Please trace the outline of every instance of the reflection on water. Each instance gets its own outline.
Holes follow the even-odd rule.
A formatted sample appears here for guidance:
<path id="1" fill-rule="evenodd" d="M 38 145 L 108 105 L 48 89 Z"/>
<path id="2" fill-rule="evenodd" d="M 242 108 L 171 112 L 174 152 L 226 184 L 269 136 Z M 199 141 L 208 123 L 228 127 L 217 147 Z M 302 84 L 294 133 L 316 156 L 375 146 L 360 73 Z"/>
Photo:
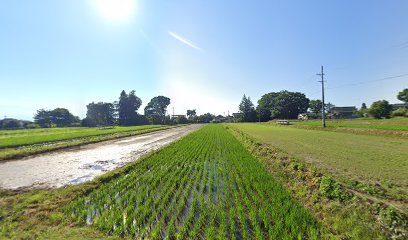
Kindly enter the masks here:
<path id="1" fill-rule="evenodd" d="M 0 187 L 8 189 L 46 187 L 59 187 L 71 184 L 78 184 L 92 179 L 99 175 L 117 168 L 137 159 L 144 155 L 150 151 L 155 150 L 201 127 L 201 125 L 192 125 L 138 136 L 124 138 L 119 140 L 114 140 L 93 144 L 85 145 L 80 147 L 38 155 L 18 160 L 5 161 L 0 163 Z"/>

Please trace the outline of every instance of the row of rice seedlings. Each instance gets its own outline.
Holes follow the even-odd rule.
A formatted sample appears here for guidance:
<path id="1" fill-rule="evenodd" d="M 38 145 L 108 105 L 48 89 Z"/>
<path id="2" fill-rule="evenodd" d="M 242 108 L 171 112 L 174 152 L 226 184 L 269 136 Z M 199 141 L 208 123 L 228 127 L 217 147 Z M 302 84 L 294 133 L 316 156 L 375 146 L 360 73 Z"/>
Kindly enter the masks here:
<path id="1" fill-rule="evenodd" d="M 249 230 L 251 235 L 254 235 L 255 239 L 261 239 L 263 238 L 260 226 L 259 227 L 257 216 L 257 210 L 261 208 L 257 208 L 261 205 L 255 200 L 250 197 L 255 195 L 253 194 L 255 193 L 250 193 L 246 190 L 251 183 L 251 182 L 244 183 L 240 177 L 240 174 L 236 171 L 234 171 L 235 173 L 236 180 L 240 194 L 241 198 L 243 201 L 243 205 L 246 210 L 246 213 L 249 213 L 249 219 L 247 219 L 248 229 Z"/>
<path id="2" fill-rule="evenodd" d="M 192 171 L 190 175 L 185 175 L 181 181 L 177 180 L 174 186 L 167 190 L 169 192 L 174 193 L 171 198 L 167 197 L 165 200 L 160 202 L 165 202 L 165 204 L 162 203 L 160 208 L 154 213 L 156 220 L 152 223 L 154 223 L 150 228 L 151 234 L 151 238 L 154 239 L 160 238 L 164 234 L 165 230 L 168 224 L 170 227 L 171 223 L 167 224 L 169 222 L 171 215 L 174 211 L 175 206 L 177 201 L 181 198 L 182 194 L 185 194 L 185 189 L 186 185 L 190 182 L 191 178 L 193 178 L 197 171 L 201 171 L 198 163 L 196 163 L 195 171 Z M 170 233 L 174 232 L 173 231 L 173 227 L 169 228 Z M 191 159 L 190 157 L 185 159 Z M 160 199 L 157 200 L 160 201 Z"/>
<path id="3" fill-rule="evenodd" d="M 198 219 L 196 216 L 194 220 L 194 224 L 193 226 L 191 231 L 190 229 L 189 238 L 192 239 L 197 239 L 204 235 L 203 230 L 207 220 L 208 211 L 206 210 L 208 209 L 207 204 L 205 200 L 205 195 L 207 187 L 208 175 L 208 171 L 209 173 L 208 167 L 210 164 L 210 160 L 212 153 L 213 149 L 213 145 L 209 145 L 208 149 L 209 148 L 204 157 L 204 161 L 203 174 L 201 181 L 200 187 L 197 186 L 196 191 L 197 189 L 197 195 L 199 195 L 197 211 L 198 213 Z"/>
<path id="4" fill-rule="evenodd" d="M 302 207 L 291 198 L 289 193 L 269 175 L 261 165 L 244 149 L 237 153 L 237 157 L 241 156 L 240 161 L 235 161 L 238 165 L 235 167 L 240 173 L 244 182 L 244 185 L 250 188 L 250 192 L 255 193 L 259 196 L 264 204 L 255 207 L 259 208 L 258 214 L 262 215 L 262 221 L 269 222 L 266 214 L 269 212 L 272 216 L 275 225 L 273 231 L 269 231 L 271 235 L 270 237 L 274 238 L 282 236 L 286 236 L 296 238 L 300 237 L 313 239 L 317 237 L 316 230 L 320 228 L 317 223 L 303 207 Z M 255 213 L 251 213 L 254 219 Z M 252 200 L 256 202 L 256 197 Z M 269 223 L 263 224 L 271 226 Z"/>
<path id="5" fill-rule="evenodd" d="M 225 211 L 226 211 L 224 202 L 224 198 L 223 196 L 224 194 L 223 189 L 221 186 L 221 182 L 223 177 L 223 173 L 222 164 L 220 156 L 218 157 L 217 170 L 216 188 L 217 190 L 217 213 L 219 213 L 218 217 L 219 223 L 218 221 L 219 230 L 218 235 L 220 239 L 227 239 L 227 223 Z"/>
<path id="6" fill-rule="evenodd" d="M 174 227 L 175 219 L 172 221 L 169 219 L 167 219 L 171 221 L 169 224 L 169 229 L 167 231 L 167 236 L 168 234 L 173 235 L 175 232 L 176 228 Z M 159 231 L 164 230 L 165 226 L 162 224 L 160 224 L 165 221 L 163 221 L 161 222 L 160 222 L 155 230 L 156 232 Z M 172 208 L 167 208 L 170 210 L 167 212 L 171 213 L 175 210 Z M 201 164 L 202 166 L 202 161 L 200 161 L 195 162 L 199 165 Z M 197 157 L 195 156 L 191 159 L 195 159 Z M 205 154 L 201 154 L 197 156 L 200 156 Z M 200 167 L 200 172 L 201 170 L 201 169 L 204 167 Z M 153 234 L 153 237 L 157 235 L 155 234 Z M 204 152 L 208 150 L 206 149 L 205 149 Z M 203 172 L 204 170 L 204 169 L 202 170 Z M 178 198 L 175 199 L 178 200 Z M 202 172 L 201 174 L 203 174 Z"/>
<path id="7" fill-rule="evenodd" d="M 179 222 L 180 227 L 177 236 L 178 239 L 187 239 L 189 236 L 189 232 L 190 232 L 194 222 L 196 219 L 197 212 L 199 212 L 199 201 L 198 199 L 201 182 L 203 181 L 203 176 L 205 171 L 206 171 L 204 163 L 205 163 L 208 157 L 212 151 L 211 145 L 210 145 L 205 153 L 200 155 L 201 156 L 197 156 L 197 162 L 203 166 L 200 170 L 194 181 L 195 187 L 192 188 L 190 194 L 192 194 L 192 204 L 187 215 L 184 220 L 184 221 Z"/>
<path id="8" fill-rule="evenodd" d="M 173 186 L 171 187 L 163 187 L 166 191 L 166 195 L 164 196 L 160 196 L 155 199 L 155 207 L 156 211 L 154 211 L 150 218 L 150 222 L 151 224 L 149 228 L 150 229 L 152 229 L 153 225 L 160 221 L 159 220 L 159 219 L 164 211 L 164 209 L 168 208 L 169 204 L 175 199 L 174 193 L 176 192 L 171 190 L 177 186 Z M 189 163 L 193 165 L 195 170 L 194 173 L 198 171 L 198 174 L 201 174 L 203 170 L 199 163 L 195 163 L 195 165 L 194 166 L 193 163 Z M 179 186 L 178 187 L 180 190 L 183 189 Z M 194 178 L 194 174 L 193 177 L 191 178 Z M 175 180 L 176 178 L 178 182 L 178 180 L 176 177 Z"/>

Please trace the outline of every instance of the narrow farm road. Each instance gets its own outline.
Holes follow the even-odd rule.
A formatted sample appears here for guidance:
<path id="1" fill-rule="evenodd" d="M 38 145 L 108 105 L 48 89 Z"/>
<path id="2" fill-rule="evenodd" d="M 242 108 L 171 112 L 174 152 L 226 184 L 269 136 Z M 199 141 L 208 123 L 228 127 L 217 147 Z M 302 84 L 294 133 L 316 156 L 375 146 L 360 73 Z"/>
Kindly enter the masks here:
<path id="1" fill-rule="evenodd" d="M 153 150 L 158 149 L 200 128 L 202 125 L 195 124 L 141 135 L 112 140 L 70 148 L 66 149 L 16 160 L 11 160 L 0 162 L 0 188 L 7 189 L 12 189 L 61 187 L 66 185 L 75 184 L 90 180 L 100 175 L 117 168 L 137 159 Z"/>

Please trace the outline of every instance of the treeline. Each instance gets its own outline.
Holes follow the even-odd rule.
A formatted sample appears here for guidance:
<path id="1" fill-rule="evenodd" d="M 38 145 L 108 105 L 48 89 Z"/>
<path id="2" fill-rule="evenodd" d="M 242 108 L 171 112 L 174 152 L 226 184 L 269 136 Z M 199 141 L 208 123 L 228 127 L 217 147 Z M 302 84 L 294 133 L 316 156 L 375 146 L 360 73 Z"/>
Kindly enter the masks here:
<path id="1" fill-rule="evenodd" d="M 78 116 L 74 116 L 68 109 L 62 108 L 58 108 L 51 110 L 39 109 L 34 115 L 34 122 L 11 119 L 6 119 L 0 120 L 0 129 L 42 128 L 61 127 L 82 127 L 113 126 L 113 125 L 126 126 L 146 125 L 150 124 L 159 125 L 188 124 L 186 123 L 208 123 L 216 117 L 209 113 L 198 116 L 195 110 L 188 110 L 187 113 L 188 118 L 184 115 L 172 117 L 167 114 L 167 108 L 171 102 L 170 98 L 163 96 L 156 96 L 151 99 L 144 109 L 144 115 L 137 113 L 142 104 L 142 100 L 137 96 L 134 90 L 127 93 L 123 90 L 120 94 L 118 101 L 112 102 L 91 102 L 86 106 L 87 110 L 86 117 L 81 120 Z"/>
<path id="2" fill-rule="evenodd" d="M 77 117 L 72 115 L 67 109 L 59 108 L 52 110 L 46 110 L 42 109 L 38 110 L 34 117 L 34 122 L 41 127 L 66 127 L 81 126 L 85 127 L 108 126 L 116 125 L 125 126 L 129 126 L 153 124 L 171 124 L 166 117 L 165 113 L 170 102 L 170 98 L 163 96 L 159 96 L 152 98 L 145 108 L 144 111 L 145 115 L 142 115 L 137 112 L 142 104 L 142 100 L 137 96 L 134 90 L 130 91 L 128 94 L 123 90 L 120 94 L 118 101 L 112 102 L 91 102 L 86 106 L 87 110 L 85 118 L 81 120 Z"/>
<path id="3" fill-rule="evenodd" d="M 311 100 L 305 96 L 305 94 L 298 92 L 292 92 L 284 90 L 279 92 L 273 92 L 265 94 L 257 101 L 258 105 L 255 107 L 250 98 L 244 95 L 239 105 L 240 116 L 239 117 L 239 121 L 244 122 L 253 122 L 260 121 L 265 122 L 274 119 L 296 119 L 299 114 L 309 112 L 317 114 L 322 112 L 322 101 L 317 99 L 315 100 Z M 408 89 L 405 89 L 398 93 L 397 98 L 401 101 L 405 103 L 405 105 L 396 109 L 388 101 L 384 100 L 375 101 L 368 109 L 364 102 L 361 108 L 353 113 L 354 117 L 362 117 L 387 118 L 401 116 L 408 117 Z M 325 106 L 325 111 L 328 115 L 335 106 L 328 102 Z"/>
<path id="4" fill-rule="evenodd" d="M 310 101 L 303 93 L 297 92 L 290 92 L 285 90 L 278 92 L 273 92 L 265 94 L 258 100 L 258 104 L 256 109 L 250 98 L 244 95 L 239 106 L 240 114 L 239 120 L 242 122 L 253 122 L 260 121 L 265 122 L 274 119 L 295 119 L 299 114 L 307 111 L 309 107 Z"/>

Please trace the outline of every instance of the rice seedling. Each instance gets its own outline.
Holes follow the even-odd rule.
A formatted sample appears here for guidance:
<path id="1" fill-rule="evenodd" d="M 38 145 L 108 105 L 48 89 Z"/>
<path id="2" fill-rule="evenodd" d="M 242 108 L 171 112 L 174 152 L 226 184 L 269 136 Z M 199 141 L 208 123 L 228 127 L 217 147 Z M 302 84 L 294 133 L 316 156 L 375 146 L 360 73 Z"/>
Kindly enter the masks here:
<path id="1" fill-rule="evenodd" d="M 68 205 L 65 209 L 66 215 L 78 223 L 90 225 L 108 234 L 156 239 L 201 239 L 231 239 L 240 238 L 247 239 L 282 238 L 295 239 L 299 237 L 312 239 L 317 238 L 324 229 L 302 206 L 292 199 L 289 193 L 271 177 L 258 161 L 230 134 L 221 125 L 209 125 L 185 137 L 134 166 L 126 175 L 122 175 Z"/>

